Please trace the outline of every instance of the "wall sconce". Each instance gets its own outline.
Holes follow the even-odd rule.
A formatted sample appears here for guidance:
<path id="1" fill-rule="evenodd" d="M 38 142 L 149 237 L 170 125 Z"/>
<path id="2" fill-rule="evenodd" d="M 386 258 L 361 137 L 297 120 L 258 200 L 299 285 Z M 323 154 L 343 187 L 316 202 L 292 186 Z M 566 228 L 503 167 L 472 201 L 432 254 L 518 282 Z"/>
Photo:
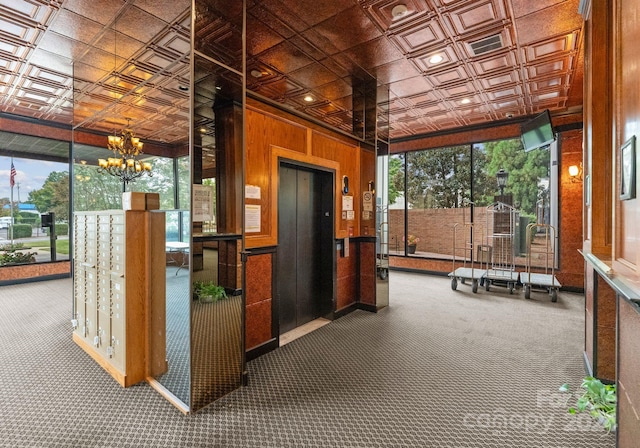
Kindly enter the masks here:
<path id="1" fill-rule="evenodd" d="M 348 194 L 349 190 L 349 179 L 346 175 L 342 177 L 342 194 L 344 195 Z"/>
<path id="2" fill-rule="evenodd" d="M 571 182 L 582 182 L 583 178 L 582 177 L 582 163 L 579 164 L 581 165 L 573 165 L 569 166 L 568 170 Z"/>

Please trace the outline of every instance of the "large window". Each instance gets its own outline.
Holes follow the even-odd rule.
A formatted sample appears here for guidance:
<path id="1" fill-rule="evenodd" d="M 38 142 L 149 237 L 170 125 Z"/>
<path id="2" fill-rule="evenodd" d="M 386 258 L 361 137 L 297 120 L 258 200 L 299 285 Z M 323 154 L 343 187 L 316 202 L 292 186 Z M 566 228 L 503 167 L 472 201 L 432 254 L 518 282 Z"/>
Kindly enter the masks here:
<path id="1" fill-rule="evenodd" d="M 37 159 L 0 156 L 0 171 L 3 181 L 0 186 L 0 266 L 56 261 L 69 259 L 69 183 L 68 164 Z M 49 229 L 42 229 L 41 214 L 53 212 L 55 219 L 55 230 L 58 237 L 54 240 L 55 248 L 52 253 L 52 240 L 49 234 Z"/>
<path id="2" fill-rule="evenodd" d="M 396 154 L 390 158 L 390 191 L 389 195 L 390 249 L 391 254 L 440 259 L 451 259 L 455 257 L 470 257 L 470 253 L 457 251 L 468 243 L 475 250 L 478 245 L 491 245 L 496 227 L 493 221 L 495 203 L 505 203 L 514 210 L 507 229 L 499 229 L 508 233 L 513 248 L 515 265 L 525 265 L 528 244 L 526 231 L 528 223 L 553 224 L 553 186 L 550 161 L 555 147 L 525 152 L 519 139 L 497 141 Z M 506 180 L 501 189 L 498 183 L 499 176 Z M 535 229 L 530 238 L 536 238 Z"/>

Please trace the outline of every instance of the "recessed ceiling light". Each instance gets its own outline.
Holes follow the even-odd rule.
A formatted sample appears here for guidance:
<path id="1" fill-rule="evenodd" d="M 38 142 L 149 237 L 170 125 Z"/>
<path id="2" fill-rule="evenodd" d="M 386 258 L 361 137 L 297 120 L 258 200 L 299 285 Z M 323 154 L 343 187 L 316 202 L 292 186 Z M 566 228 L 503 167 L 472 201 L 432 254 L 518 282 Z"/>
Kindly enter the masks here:
<path id="1" fill-rule="evenodd" d="M 429 63 L 433 64 L 437 64 L 442 62 L 444 59 L 442 55 L 440 54 L 435 54 L 429 58 Z"/>
<path id="2" fill-rule="evenodd" d="M 200 127 L 200 132 L 203 133 L 207 132 L 207 129 L 203 127 L 201 129 Z"/>
<path id="3" fill-rule="evenodd" d="M 263 76 L 263 73 L 261 71 L 254 69 L 255 70 L 251 70 L 250 74 L 252 74 L 250 75 L 256 78 L 259 78 Z"/>
<path id="4" fill-rule="evenodd" d="M 408 10 L 406 5 L 402 4 L 398 4 L 393 8 L 391 12 L 394 19 L 399 18 L 403 16 L 407 13 Z"/>
<path id="5" fill-rule="evenodd" d="M 189 89 L 189 87 L 185 85 L 180 85 L 178 86 L 179 90 L 184 91 L 188 91 Z"/>
<path id="6" fill-rule="evenodd" d="M 216 86 L 215 88 L 216 90 L 220 90 L 223 89 L 219 86 Z"/>
<path id="7" fill-rule="evenodd" d="M 468 104 L 472 101 L 468 98 L 465 98 L 460 101 L 461 104 Z"/>
<path id="8" fill-rule="evenodd" d="M 313 102 L 314 100 L 314 99 L 311 95 L 307 95 L 304 97 L 304 101 L 309 102 Z"/>

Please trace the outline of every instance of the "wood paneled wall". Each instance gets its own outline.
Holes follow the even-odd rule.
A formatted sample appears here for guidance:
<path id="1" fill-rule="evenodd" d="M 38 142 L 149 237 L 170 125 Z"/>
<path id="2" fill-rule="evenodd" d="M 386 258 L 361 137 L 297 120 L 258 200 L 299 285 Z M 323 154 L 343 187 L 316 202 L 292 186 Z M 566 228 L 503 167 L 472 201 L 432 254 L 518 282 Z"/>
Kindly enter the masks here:
<path id="1" fill-rule="evenodd" d="M 585 173 L 591 177 L 591 197 L 584 209 L 585 221 L 585 237 L 583 247 L 588 279 L 585 306 L 586 325 L 585 340 L 586 359 L 595 367 L 594 375 L 609 376 L 614 371 L 618 388 L 618 414 L 617 446 L 623 448 L 636 447 L 640 436 L 640 371 L 638 361 L 640 333 L 640 307 L 631 301 L 640 297 L 640 198 L 620 199 L 620 147 L 631 138 L 640 136 L 640 93 L 637 80 L 640 74 L 640 48 L 637 44 L 640 34 L 636 19 L 640 14 L 640 3 L 634 0 L 584 0 L 581 4 L 581 11 L 586 21 L 585 80 Z M 638 152 L 633 161 L 638 164 Z M 602 372 L 603 367 L 609 368 L 609 372 Z M 638 190 L 636 177 L 634 187 Z"/>
<path id="2" fill-rule="evenodd" d="M 352 139 L 317 127 L 278 110 L 252 101 L 248 101 L 246 116 L 246 153 L 245 180 L 247 185 L 260 187 L 260 199 L 245 198 L 247 205 L 259 205 L 261 209 L 260 232 L 246 232 L 245 243 L 247 249 L 277 245 L 277 210 L 278 168 L 281 160 L 286 160 L 333 171 L 335 175 L 335 239 L 361 235 L 361 213 L 363 177 L 369 180 L 375 179 L 375 157 L 373 152 L 363 149 Z M 342 210 L 342 176 L 349 176 L 349 195 L 353 196 L 354 210 L 354 220 L 343 219 Z M 366 170 L 362 171 L 362 160 L 366 160 Z M 373 220 L 369 220 L 368 227 L 373 227 Z"/>

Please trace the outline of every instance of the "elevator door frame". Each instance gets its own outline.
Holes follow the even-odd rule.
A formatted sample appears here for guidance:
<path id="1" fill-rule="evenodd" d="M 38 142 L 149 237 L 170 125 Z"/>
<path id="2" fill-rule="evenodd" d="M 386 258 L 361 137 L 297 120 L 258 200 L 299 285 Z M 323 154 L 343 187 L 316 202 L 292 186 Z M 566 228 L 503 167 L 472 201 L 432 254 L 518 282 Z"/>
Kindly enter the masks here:
<path id="1" fill-rule="evenodd" d="M 320 166 L 283 158 L 278 158 L 278 195 L 277 202 L 279 208 L 280 194 L 280 168 L 285 167 L 301 171 L 307 171 L 324 176 L 328 182 L 322 194 L 322 213 L 323 223 L 321 227 L 322 232 L 321 243 L 324 259 L 330 261 L 323 263 L 321 276 L 323 288 L 319 295 L 322 299 L 318 303 L 318 316 L 333 320 L 335 308 L 336 280 L 335 222 L 335 170 Z M 276 299 L 274 305 L 274 318 L 276 329 L 276 335 L 279 339 L 281 326 L 280 317 L 280 310 L 281 300 L 280 295 L 281 287 L 279 283 L 276 286 Z M 280 211 L 278 211 L 278 223 L 277 228 L 278 238 L 280 238 Z M 276 282 L 281 281 L 281 272 L 276 272 Z M 278 241 L 278 252 L 282 242 Z M 276 260 L 277 271 L 279 270 L 279 264 Z M 330 216 L 325 216 L 328 210 Z"/>

